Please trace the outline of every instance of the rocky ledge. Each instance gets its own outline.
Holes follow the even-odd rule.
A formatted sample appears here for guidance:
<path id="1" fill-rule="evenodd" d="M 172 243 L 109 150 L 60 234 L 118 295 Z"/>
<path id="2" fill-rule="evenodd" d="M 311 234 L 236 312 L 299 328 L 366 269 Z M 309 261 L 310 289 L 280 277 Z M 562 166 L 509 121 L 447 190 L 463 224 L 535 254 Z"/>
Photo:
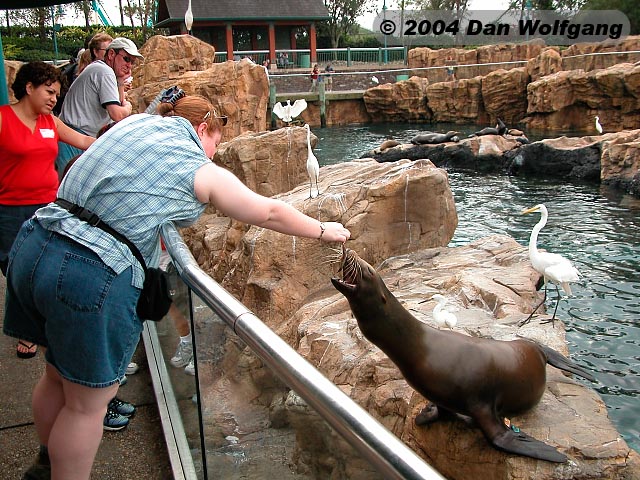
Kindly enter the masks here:
<path id="1" fill-rule="evenodd" d="M 630 130 L 596 136 L 574 137 L 561 137 L 528 143 L 525 137 L 510 135 L 484 135 L 461 139 L 457 142 L 448 142 L 437 144 L 402 144 L 382 150 L 376 149 L 364 153 L 360 158 L 372 158 L 379 162 L 391 162 L 403 159 L 429 159 L 437 166 L 455 169 L 487 173 L 496 172 L 514 175 L 549 176 L 594 181 L 613 186 L 640 197 L 640 130 Z"/>

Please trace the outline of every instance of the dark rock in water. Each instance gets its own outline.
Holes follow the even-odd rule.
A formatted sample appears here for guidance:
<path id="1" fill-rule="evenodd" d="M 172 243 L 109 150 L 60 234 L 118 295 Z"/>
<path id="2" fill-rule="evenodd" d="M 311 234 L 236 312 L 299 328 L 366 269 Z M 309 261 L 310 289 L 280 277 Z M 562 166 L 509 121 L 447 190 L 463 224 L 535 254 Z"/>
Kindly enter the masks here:
<path id="1" fill-rule="evenodd" d="M 509 151 L 504 154 L 507 173 L 514 175 L 531 176 L 552 176 L 558 178 L 571 178 L 599 182 L 601 167 L 601 144 L 597 142 L 585 142 L 580 138 L 572 138 L 562 137 L 554 140 L 544 140 L 523 145 L 517 149 Z"/>

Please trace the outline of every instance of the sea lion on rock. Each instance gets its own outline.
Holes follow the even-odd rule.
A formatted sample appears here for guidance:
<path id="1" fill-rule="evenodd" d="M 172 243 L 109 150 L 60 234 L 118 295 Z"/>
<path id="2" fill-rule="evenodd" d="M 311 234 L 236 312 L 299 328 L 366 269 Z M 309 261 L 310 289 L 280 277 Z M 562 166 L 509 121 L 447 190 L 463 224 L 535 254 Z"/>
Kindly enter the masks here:
<path id="1" fill-rule="evenodd" d="M 423 425 L 453 414 L 469 417 L 479 426 L 487 440 L 498 450 L 562 464 L 568 458 L 553 447 L 505 425 L 503 417 L 524 413 L 536 405 L 546 389 L 546 364 L 596 381 L 590 374 L 553 349 L 525 339 L 505 341 L 469 336 L 457 332 L 438 330 L 418 320 L 393 296 L 375 269 L 350 249 L 344 249 L 341 263 L 342 279 L 332 278 L 332 283 L 346 298 L 364 336 L 382 350 L 397 366 L 410 386 L 432 402 L 416 417 L 416 424 Z"/>
<path id="2" fill-rule="evenodd" d="M 449 131 L 446 133 L 424 132 L 413 137 L 410 141 L 413 145 L 428 144 L 436 144 L 448 142 L 455 142 L 459 141 L 458 132 L 454 131 Z"/>
<path id="3" fill-rule="evenodd" d="M 389 140 L 384 141 L 379 147 L 373 150 L 374 155 L 375 154 L 379 154 L 385 151 L 390 148 L 400 145 L 401 145 L 401 143 L 397 141 L 389 139 Z"/>
<path id="4" fill-rule="evenodd" d="M 500 135 L 497 127 L 486 127 L 476 132 L 475 132 L 469 136 L 470 138 L 475 136 L 492 135 Z"/>

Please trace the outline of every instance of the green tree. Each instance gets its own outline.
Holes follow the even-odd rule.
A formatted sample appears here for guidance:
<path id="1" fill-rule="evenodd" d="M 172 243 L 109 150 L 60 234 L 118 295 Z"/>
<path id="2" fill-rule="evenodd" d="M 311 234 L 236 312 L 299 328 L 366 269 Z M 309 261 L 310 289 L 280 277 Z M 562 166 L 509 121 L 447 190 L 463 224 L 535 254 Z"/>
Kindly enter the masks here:
<path id="1" fill-rule="evenodd" d="M 331 18 L 327 23 L 328 35 L 330 39 L 332 48 L 338 48 L 343 37 L 352 31 L 357 24 L 357 17 L 373 11 L 373 0 L 323 0 Z"/>
<path id="2" fill-rule="evenodd" d="M 640 3 L 636 0 L 587 0 L 584 6 L 585 9 L 596 10 L 618 10 L 626 15 L 630 22 L 630 35 L 638 35 L 640 32 Z"/>

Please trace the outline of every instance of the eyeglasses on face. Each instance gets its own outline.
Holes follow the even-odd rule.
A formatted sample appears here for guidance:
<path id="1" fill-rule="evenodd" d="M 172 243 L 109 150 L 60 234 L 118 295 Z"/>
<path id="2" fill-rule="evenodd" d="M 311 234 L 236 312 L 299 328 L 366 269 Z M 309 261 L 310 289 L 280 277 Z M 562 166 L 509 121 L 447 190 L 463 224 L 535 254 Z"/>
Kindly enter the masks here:
<path id="1" fill-rule="evenodd" d="M 228 120 L 227 116 L 219 116 L 214 108 L 213 111 L 209 111 L 205 114 L 203 118 L 203 122 L 206 121 L 213 113 L 213 118 L 219 119 L 220 120 L 223 127 L 227 125 Z"/>
<path id="2" fill-rule="evenodd" d="M 133 64 L 134 61 L 135 60 L 130 57 L 131 56 L 121 55 L 122 59 L 127 63 L 129 64 Z M 121 54 L 121 51 L 119 51 L 116 56 Z"/>

